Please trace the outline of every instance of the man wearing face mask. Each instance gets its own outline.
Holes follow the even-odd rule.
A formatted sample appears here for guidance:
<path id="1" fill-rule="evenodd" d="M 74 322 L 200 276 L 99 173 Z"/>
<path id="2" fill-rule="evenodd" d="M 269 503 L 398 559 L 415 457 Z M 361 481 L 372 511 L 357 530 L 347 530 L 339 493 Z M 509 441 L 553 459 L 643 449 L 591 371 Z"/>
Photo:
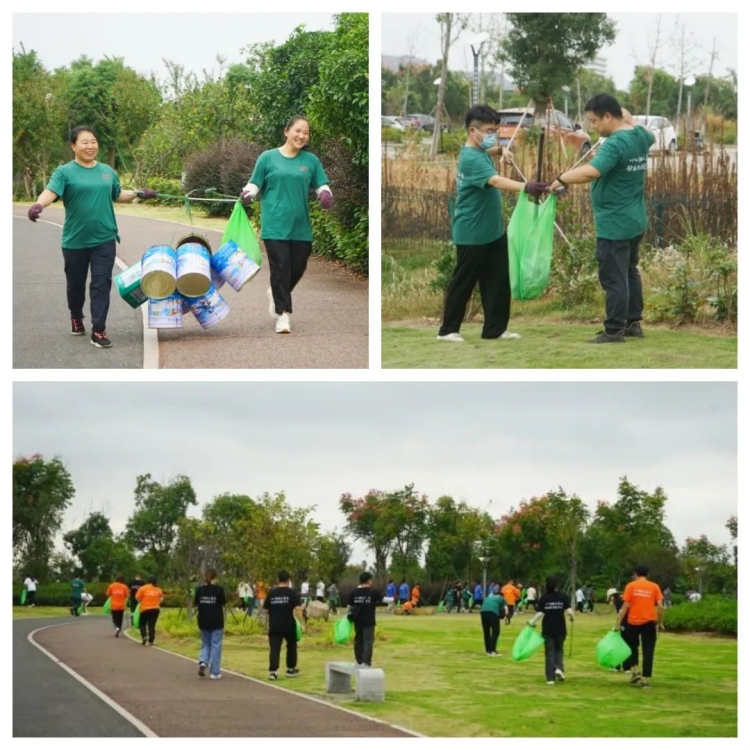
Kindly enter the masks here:
<path id="1" fill-rule="evenodd" d="M 459 332 L 469 300 L 478 282 L 484 314 L 483 339 L 517 339 L 521 335 L 507 331 L 511 299 L 507 237 L 502 219 L 501 189 L 516 192 L 524 191 L 534 198 L 547 192 L 547 183 L 514 181 L 498 174 L 488 151 L 496 146 L 499 115 L 486 105 L 476 105 L 467 112 L 465 119 L 468 137 L 459 154 L 457 170 L 457 191 L 455 209 L 452 219 L 452 239 L 457 248 L 457 263 L 446 296 L 443 320 L 437 339 L 442 341 L 464 342 Z"/>

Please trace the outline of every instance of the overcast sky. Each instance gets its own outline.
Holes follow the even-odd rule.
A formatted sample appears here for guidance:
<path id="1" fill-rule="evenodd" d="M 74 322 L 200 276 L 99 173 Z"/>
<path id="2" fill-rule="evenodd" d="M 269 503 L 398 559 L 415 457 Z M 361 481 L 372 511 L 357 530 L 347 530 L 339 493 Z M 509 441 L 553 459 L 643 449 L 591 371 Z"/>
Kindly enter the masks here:
<path id="1" fill-rule="evenodd" d="M 695 75 L 708 73 L 714 36 L 717 44 L 718 57 L 714 65 L 714 76 L 725 76 L 728 68 L 737 69 L 738 26 L 736 13 L 662 13 L 660 41 L 657 65 L 675 74 L 674 68 L 679 59 L 671 45 L 676 23 L 684 23 L 687 30 L 687 38 L 695 44 L 694 65 L 689 72 Z M 638 13 L 615 13 L 609 15 L 616 21 L 618 36 L 613 44 L 602 49 L 600 55 L 607 60 L 607 74 L 613 78 L 618 88 L 627 89 L 636 64 L 648 64 L 649 48 L 655 43 L 658 14 Z M 410 34 L 415 36 L 415 56 L 434 64 L 440 57 L 440 36 L 435 14 L 385 14 L 382 23 L 382 54 L 399 56 L 408 54 Z M 474 65 L 469 41 L 476 32 L 465 30 L 452 49 L 449 64 L 452 70 L 470 70 Z M 480 14 L 473 14 L 474 23 L 478 22 Z M 484 14 L 486 28 L 490 14 Z M 503 14 L 496 14 L 504 24 Z"/>
<path id="2" fill-rule="evenodd" d="M 104 511 L 119 532 L 132 512 L 136 475 L 149 472 L 161 482 L 182 472 L 190 477 L 201 505 L 224 491 L 255 496 L 284 490 L 294 506 L 317 505 L 316 519 L 326 531 L 343 525 L 337 504 L 342 492 L 360 496 L 371 489 L 396 490 L 410 483 L 433 500 L 443 493 L 501 516 L 512 504 L 561 486 L 593 507 L 598 500 L 614 500 L 621 475 L 648 491 L 662 485 L 668 496 L 668 523 L 678 541 L 705 533 L 715 543 L 730 542 L 723 523 L 737 510 L 736 385 L 731 383 L 461 383 L 16 383 L 14 387 L 14 456 L 42 453 L 47 460 L 59 455 L 72 475 L 77 494 L 65 518 L 65 530 L 79 526 L 90 511 Z M 357 546 L 354 559 L 373 559 Z"/>
<path id="3" fill-rule="evenodd" d="M 225 66 L 246 61 L 241 48 L 256 43 L 274 41 L 277 45 L 285 42 L 297 26 L 305 25 L 308 30 L 334 30 L 333 15 L 326 13 L 267 13 L 237 14 L 207 13 L 124 13 L 108 14 L 51 13 L 39 14 L 19 13 L 13 14 L 13 49 L 18 52 L 22 42 L 27 52 L 35 49 L 45 67 L 50 70 L 67 65 L 84 54 L 97 61 L 105 57 L 123 57 L 128 66 L 145 75 L 153 72 L 162 80 L 165 76 L 164 59 L 183 65 L 186 70 L 200 75 L 203 69 L 218 71 L 217 53 L 227 58 Z M 254 10 L 262 9 L 262 4 L 252 3 L 247 8 Z"/>

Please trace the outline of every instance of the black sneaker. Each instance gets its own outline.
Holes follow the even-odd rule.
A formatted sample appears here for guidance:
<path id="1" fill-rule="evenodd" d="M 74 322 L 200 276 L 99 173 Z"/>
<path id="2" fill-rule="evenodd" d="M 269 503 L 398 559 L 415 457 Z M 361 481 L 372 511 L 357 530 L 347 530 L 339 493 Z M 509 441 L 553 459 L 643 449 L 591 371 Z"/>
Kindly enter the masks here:
<path id="1" fill-rule="evenodd" d="M 630 679 L 630 684 L 637 684 L 641 682 L 642 678 L 640 673 L 636 671 L 633 671 L 633 672 Z"/>
<path id="2" fill-rule="evenodd" d="M 622 330 L 612 334 L 608 333 L 606 330 L 602 330 L 594 338 L 589 340 L 588 343 L 596 344 L 617 343 L 623 343 L 625 340 L 625 334 Z"/>
<path id="3" fill-rule="evenodd" d="M 286 676 L 289 677 L 294 677 L 299 675 L 299 669 L 295 668 L 291 669 L 287 669 L 286 672 Z"/>
<path id="4" fill-rule="evenodd" d="M 145 646 L 147 645 L 147 639 L 143 638 L 142 641 L 142 645 Z"/>
<path id="5" fill-rule="evenodd" d="M 278 674 L 275 672 L 270 672 L 269 675 L 269 680 L 272 681 L 276 681 L 278 678 Z"/>
<path id="6" fill-rule="evenodd" d="M 641 321 L 635 321 L 626 325 L 624 332 L 624 337 L 632 337 L 643 338 L 644 336 L 640 322 Z"/>
<path id="7" fill-rule="evenodd" d="M 120 634 L 121 630 L 122 629 L 118 628 L 115 631 L 115 637 L 118 638 Z"/>
<path id="8" fill-rule="evenodd" d="M 110 348 L 112 345 L 111 341 L 108 339 L 105 332 L 99 332 L 93 331 L 91 338 L 91 343 L 95 346 L 99 348 Z"/>
<path id="9" fill-rule="evenodd" d="M 642 688 L 646 688 L 647 689 L 651 687 L 649 681 L 645 678 L 641 678 L 639 686 Z"/>
<path id="10" fill-rule="evenodd" d="M 83 319 L 77 318 L 71 318 L 71 335 L 80 336 L 86 334 L 85 328 L 83 323 Z"/>
<path id="11" fill-rule="evenodd" d="M 201 662 L 199 665 L 199 671 L 198 673 L 200 677 L 204 677 L 205 676 L 206 668 L 206 664 Z"/>

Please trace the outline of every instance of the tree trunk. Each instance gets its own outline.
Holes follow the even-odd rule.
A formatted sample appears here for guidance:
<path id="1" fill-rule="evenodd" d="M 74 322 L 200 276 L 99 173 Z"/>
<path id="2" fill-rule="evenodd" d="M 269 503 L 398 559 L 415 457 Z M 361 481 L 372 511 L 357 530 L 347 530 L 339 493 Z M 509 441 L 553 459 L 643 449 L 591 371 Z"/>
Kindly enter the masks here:
<path id="1" fill-rule="evenodd" d="M 114 146 L 109 148 L 108 155 L 108 163 L 111 168 L 115 170 L 115 164 L 116 150 Z"/>
<path id="2" fill-rule="evenodd" d="M 440 82 L 438 86 L 438 93 L 435 117 L 435 125 L 433 133 L 430 154 L 431 157 L 436 156 L 438 152 L 440 141 L 442 117 L 447 75 L 448 75 L 448 60 L 451 43 L 451 33 L 454 19 L 452 13 L 447 13 L 444 20 L 441 24 L 441 35 L 442 57 Z"/>

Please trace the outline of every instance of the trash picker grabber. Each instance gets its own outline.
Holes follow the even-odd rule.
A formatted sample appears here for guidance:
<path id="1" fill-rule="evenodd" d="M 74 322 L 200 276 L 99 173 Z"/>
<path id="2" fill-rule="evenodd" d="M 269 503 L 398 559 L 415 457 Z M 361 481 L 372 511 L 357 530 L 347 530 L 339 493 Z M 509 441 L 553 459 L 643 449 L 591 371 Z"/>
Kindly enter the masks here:
<path id="1" fill-rule="evenodd" d="M 574 624 L 574 620 L 571 624 L 570 642 L 569 647 L 569 658 L 572 658 L 573 650 L 573 642 Z"/>
<path id="2" fill-rule="evenodd" d="M 526 109 L 519 118 L 519 121 L 513 134 L 510 140 L 505 148 L 506 148 L 510 151 L 511 147 L 516 136 L 519 131 L 520 127 L 524 120 L 526 115 L 534 102 L 532 98 L 528 104 Z"/>

